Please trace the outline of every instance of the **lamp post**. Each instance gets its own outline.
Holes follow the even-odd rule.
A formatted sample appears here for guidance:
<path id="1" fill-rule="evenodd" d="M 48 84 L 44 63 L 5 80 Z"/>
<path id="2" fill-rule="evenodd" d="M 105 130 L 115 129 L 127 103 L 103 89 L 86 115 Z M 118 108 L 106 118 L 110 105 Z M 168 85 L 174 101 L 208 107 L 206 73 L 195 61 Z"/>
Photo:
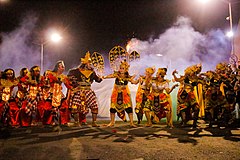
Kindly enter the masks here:
<path id="1" fill-rule="evenodd" d="M 227 34 L 228 38 L 229 37 L 231 41 L 231 51 L 230 60 L 229 58 L 230 63 L 234 64 L 235 62 L 235 65 L 237 61 L 238 63 L 238 58 L 235 54 L 234 51 L 234 39 L 233 26 L 232 11 L 232 5 L 231 0 L 220 0 L 226 4 L 228 4 L 229 17 L 228 15 L 227 20 L 229 20 L 230 30 Z M 197 0 L 203 3 L 206 3 L 211 0 Z"/>
<path id="2" fill-rule="evenodd" d="M 58 33 L 52 33 L 49 40 L 44 41 L 40 44 L 37 45 L 40 45 L 41 48 L 40 53 L 40 62 L 41 74 L 43 74 L 44 70 L 44 47 L 50 40 L 55 43 L 59 42 L 62 38 Z"/>
<path id="3" fill-rule="evenodd" d="M 41 43 L 40 45 L 41 49 L 40 54 L 40 63 L 41 73 L 42 75 L 44 68 L 43 70 L 43 65 L 44 57 L 43 59 L 44 49 L 44 43 Z"/>
<path id="4" fill-rule="evenodd" d="M 228 3 L 229 17 L 227 17 L 227 20 L 229 20 L 230 30 L 228 33 L 228 37 L 232 39 L 230 39 L 231 41 L 231 55 L 229 59 L 230 62 L 235 68 L 238 62 L 238 58 L 235 53 L 234 50 L 234 39 L 233 26 L 232 11 L 232 7 L 231 0 L 225 1 L 226 0 L 222 0 L 223 2 Z"/>
<path id="5" fill-rule="evenodd" d="M 232 11 L 231 2 L 230 1 L 226 2 L 228 3 L 229 12 L 229 16 L 225 19 L 229 20 L 230 30 L 227 34 L 228 37 L 231 38 L 231 55 L 235 54 L 234 53 L 233 37 L 234 36 L 233 29 L 232 25 L 233 27 L 232 17 Z M 227 1 L 222 1 L 225 2 Z"/>

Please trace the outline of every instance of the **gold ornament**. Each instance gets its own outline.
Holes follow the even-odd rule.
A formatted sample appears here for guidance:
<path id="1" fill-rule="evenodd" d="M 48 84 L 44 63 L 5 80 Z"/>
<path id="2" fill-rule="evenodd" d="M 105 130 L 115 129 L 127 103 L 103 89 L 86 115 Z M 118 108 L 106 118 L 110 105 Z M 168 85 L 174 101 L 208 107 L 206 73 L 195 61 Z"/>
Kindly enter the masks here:
<path id="1" fill-rule="evenodd" d="M 83 59 L 82 57 L 81 60 L 82 65 L 83 64 L 87 64 L 92 63 L 90 52 L 88 51 Z"/>

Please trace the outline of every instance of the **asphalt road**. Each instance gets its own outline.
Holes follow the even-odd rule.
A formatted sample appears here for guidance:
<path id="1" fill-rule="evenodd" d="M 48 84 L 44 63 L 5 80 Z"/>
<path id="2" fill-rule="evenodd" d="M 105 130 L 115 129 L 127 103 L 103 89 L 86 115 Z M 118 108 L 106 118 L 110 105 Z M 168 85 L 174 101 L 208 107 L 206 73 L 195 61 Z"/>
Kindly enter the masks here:
<path id="1" fill-rule="evenodd" d="M 120 122 L 116 122 L 115 127 L 110 128 L 105 125 L 110 121 L 99 121 L 100 127 L 94 128 L 90 125 L 86 125 L 81 127 L 68 127 L 66 126 L 62 127 L 62 131 L 53 131 L 53 127 L 37 127 L 21 128 L 1 129 L 0 140 L 0 160 L 86 160 L 91 159 L 112 160 L 136 160 L 181 159 L 233 159 L 240 160 L 240 128 L 216 128 L 218 127 L 208 128 L 203 122 L 199 122 L 199 126 L 196 130 L 189 127 L 182 128 L 177 126 L 172 129 L 166 127 L 164 123 L 152 125 L 154 127 L 146 127 L 142 124 L 135 128 L 128 127 L 128 123 Z"/>

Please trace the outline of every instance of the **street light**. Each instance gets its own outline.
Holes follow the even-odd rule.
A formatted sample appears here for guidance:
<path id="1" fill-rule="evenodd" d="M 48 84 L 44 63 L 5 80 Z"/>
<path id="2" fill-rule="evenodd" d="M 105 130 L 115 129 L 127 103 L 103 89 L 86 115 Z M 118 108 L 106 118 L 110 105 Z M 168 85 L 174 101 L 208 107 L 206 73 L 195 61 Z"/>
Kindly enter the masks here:
<path id="1" fill-rule="evenodd" d="M 197 0 L 202 3 L 203 3 L 203 4 L 208 2 L 210 0 Z"/>
<path id="2" fill-rule="evenodd" d="M 228 35 L 231 39 L 231 55 L 235 54 L 234 53 L 233 36 L 234 37 L 233 29 L 232 25 L 233 27 L 232 14 L 232 9 L 230 0 L 226 3 L 228 3 L 229 12 L 229 16 L 228 20 L 229 18 L 230 28 L 230 32 L 229 30 Z M 225 2 L 227 1 L 222 1 Z"/>
<path id="3" fill-rule="evenodd" d="M 230 30 L 227 34 L 228 37 L 231 38 L 231 55 L 229 61 L 230 59 L 230 64 L 231 62 L 234 66 L 237 65 L 238 61 L 238 58 L 234 52 L 234 37 L 233 26 L 232 11 L 232 7 L 231 0 L 222 0 L 223 1 L 221 2 L 228 3 L 229 13 L 229 17 L 227 17 L 227 20 L 229 20 Z"/>
<path id="4" fill-rule="evenodd" d="M 41 52 L 40 58 L 40 62 L 41 74 L 43 74 L 44 70 L 44 46 L 50 41 L 55 42 L 53 43 L 58 43 L 62 38 L 59 33 L 56 32 L 52 33 L 51 33 L 50 37 L 51 38 L 45 41 L 42 41 L 41 44 L 39 44 L 41 47 L 41 49 L 40 54 Z"/>
<path id="5" fill-rule="evenodd" d="M 229 20 L 230 30 L 227 34 L 226 33 L 227 37 L 231 38 L 231 52 L 230 61 L 231 63 L 235 63 L 238 62 L 238 59 L 234 52 L 234 37 L 233 26 L 232 11 L 232 7 L 231 0 L 220 0 L 223 2 L 229 5 L 228 6 L 229 16 L 225 19 Z M 205 3 L 211 0 L 197 0 L 203 3 Z"/>
<path id="6" fill-rule="evenodd" d="M 51 40 L 54 42 L 58 42 L 63 38 L 57 33 L 53 33 L 51 36 Z"/>
<path id="7" fill-rule="evenodd" d="M 1 3 L 4 3 L 10 1 L 8 0 L 0 0 Z"/>

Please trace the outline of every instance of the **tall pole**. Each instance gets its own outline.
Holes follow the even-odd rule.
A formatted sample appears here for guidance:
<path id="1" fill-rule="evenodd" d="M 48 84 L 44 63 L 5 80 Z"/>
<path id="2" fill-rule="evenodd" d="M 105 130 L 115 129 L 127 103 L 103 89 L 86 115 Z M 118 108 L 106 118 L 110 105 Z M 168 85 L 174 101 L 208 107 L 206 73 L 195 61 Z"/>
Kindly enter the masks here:
<path id="1" fill-rule="evenodd" d="M 229 16 L 230 28 L 230 32 L 233 33 L 233 29 L 232 24 L 233 24 L 232 19 L 232 10 L 231 3 L 229 0 L 228 4 L 229 8 Z M 234 53 L 234 51 L 233 38 L 235 36 L 232 36 L 231 43 L 231 55 L 235 54 Z"/>
<path id="2" fill-rule="evenodd" d="M 51 39 L 51 41 L 56 42 L 57 42 L 63 38 L 59 35 L 60 34 L 55 33 L 53 34 L 52 35 L 50 40 L 46 40 L 44 42 L 43 38 L 40 42 L 42 43 L 33 43 L 39 45 L 40 47 L 40 67 L 41 71 L 40 69 L 41 74 L 43 74 L 45 70 L 44 69 L 44 45 L 46 45 Z"/>
<path id="3" fill-rule="evenodd" d="M 229 15 L 230 31 L 232 35 L 231 40 L 231 51 L 230 60 L 230 64 L 234 65 L 233 66 L 233 68 L 237 67 L 238 62 L 238 58 L 235 54 L 234 51 L 235 53 L 234 48 L 234 39 L 233 26 L 232 11 L 231 2 L 232 1 L 228 0 L 229 14 Z"/>
<path id="4" fill-rule="evenodd" d="M 41 43 L 41 51 L 40 60 L 40 64 L 41 74 L 43 74 L 44 70 L 44 66 L 43 68 L 44 64 L 44 43 Z"/>

